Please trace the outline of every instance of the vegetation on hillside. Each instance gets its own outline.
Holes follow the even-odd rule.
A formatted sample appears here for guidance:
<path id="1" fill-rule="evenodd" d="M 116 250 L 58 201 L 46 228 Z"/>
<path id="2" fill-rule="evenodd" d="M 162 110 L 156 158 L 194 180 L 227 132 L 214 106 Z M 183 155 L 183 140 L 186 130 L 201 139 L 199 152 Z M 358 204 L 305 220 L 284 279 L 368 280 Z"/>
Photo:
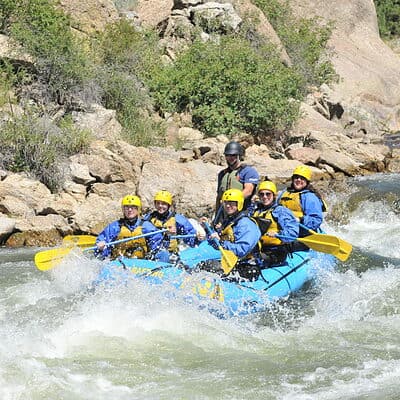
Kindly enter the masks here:
<path id="1" fill-rule="evenodd" d="M 152 76 L 149 83 L 152 93 L 162 111 L 175 112 L 189 111 L 192 115 L 194 124 L 208 136 L 223 134 L 231 136 L 239 132 L 245 132 L 260 136 L 289 127 L 298 116 L 299 108 L 297 100 L 301 99 L 301 77 L 292 70 L 284 66 L 276 53 L 270 48 L 267 57 L 249 46 L 248 42 L 239 37 L 227 36 L 218 43 L 210 41 L 205 43 L 197 41 L 186 51 L 179 56 L 173 65 L 161 67 Z"/>
<path id="2" fill-rule="evenodd" d="M 374 0 L 375 5 L 377 13 L 380 35 L 385 38 L 389 38 L 398 37 L 400 34 L 400 0 Z"/>
<path id="3" fill-rule="evenodd" d="M 296 18 L 292 12 L 288 0 L 252 0 L 252 2 L 264 12 L 282 42 L 287 53 L 293 65 L 293 69 L 303 78 L 303 93 L 305 94 L 310 86 L 319 86 L 323 83 L 328 83 L 336 80 L 337 78 L 331 59 L 333 55 L 329 50 L 327 43 L 331 35 L 333 26 L 331 23 L 327 24 L 323 24 L 318 18 Z"/>
<path id="4" fill-rule="evenodd" d="M 108 108 L 115 109 L 126 140 L 135 145 L 163 144 L 164 135 L 163 125 L 151 116 L 157 113 L 191 112 L 194 126 L 210 137 L 223 133 L 229 136 L 242 132 L 254 135 L 263 140 L 285 131 L 299 116 L 299 103 L 312 87 L 336 79 L 326 46 L 331 30 L 331 26 L 321 26 L 317 20 L 296 19 L 291 15 L 286 2 L 281 3 L 277 0 L 253 0 L 272 22 L 291 59 L 292 67 L 283 65 L 275 48 L 264 38 L 257 37 L 245 23 L 240 33 L 221 36 L 210 35 L 212 40 L 205 43 L 197 39 L 170 64 L 163 63 L 157 32 L 139 31 L 127 21 L 122 20 L 109 26 L 103 33 L 84 38 L 74 33 L 71 19 L 62 12 L 56 0 L 2 0 L 0 4 L 0 33 L 8 34 L 35 63 L 0 63 L 0 106 L 18 104 L 25 111 L 13 114 L 0 128 L 0 138 L 3 142 L 0 167 L 16 171 L 29 171 L 50 187 L 57 188 L 51 177 L 58 174 L 55 161 L 86 148 L 90 138 L 86 133 L 75 129 L 70 118 L 73 111 L 87 111 L 92 103 L 99 103 Z"/>

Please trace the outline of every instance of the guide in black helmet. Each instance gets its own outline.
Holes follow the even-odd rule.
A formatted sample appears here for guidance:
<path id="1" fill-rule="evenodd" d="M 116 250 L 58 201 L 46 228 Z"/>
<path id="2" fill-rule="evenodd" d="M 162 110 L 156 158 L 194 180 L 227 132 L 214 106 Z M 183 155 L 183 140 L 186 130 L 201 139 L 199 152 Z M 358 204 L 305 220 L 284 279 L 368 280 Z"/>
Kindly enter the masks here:
<path id="1" fill-rule="evenodd" d="M 254 193 L 259 182 L 259 175 L 255 168 L 251 166 L 242 163 L 245 154 L 245 150 L 241 144 L 235 141 L 231 141 L 225 145 L 224 153 L 227 164 L 228 167 L 219 172 L 218 176 L 216 206 L 216 219 L 214 220 L 214 224 L 218 222 L 219 218 L 218 217 L 220 207 L 220 203 L 222 195 L 226 190 L 233 189 L 238 189 L 242 190 L 244 197 L 244 210 L 250 205 L 251 198 Z"/>

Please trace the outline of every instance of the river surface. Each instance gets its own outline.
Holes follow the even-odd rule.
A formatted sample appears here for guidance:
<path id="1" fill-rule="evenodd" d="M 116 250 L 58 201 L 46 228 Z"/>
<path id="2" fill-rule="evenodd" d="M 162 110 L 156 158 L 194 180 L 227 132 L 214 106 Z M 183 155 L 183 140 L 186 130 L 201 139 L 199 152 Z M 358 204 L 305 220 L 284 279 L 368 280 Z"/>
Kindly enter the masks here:
<path id="1" fill-rule="evenodd" d="M 326 231 L 352 243 L 355 249 L 347 262 L 338 264 L 336 269 L 294 296 L 273 306 L 266 312 L 248 317 L 222 320 L 179 299 L 166 297 L 160 287 L 154 288 L 138 280 L 126 286 L 93 291 L 88 290 L 100 267 L 100 261 L 86 259 L 79 255 L 58 267 L 46 272 L 38 271 L 33 262 L 34 253 L 42 249 L 0 249 L 0 400 L 30 400 L 49 399 L 76 400 L 191 399 L 364 400 L 400 399 L 400 175 L 390 174 L 360 178 L 350 181 L 348 191 L 335 194 L 328 199 L 330 209 L 325 227 Z"/>

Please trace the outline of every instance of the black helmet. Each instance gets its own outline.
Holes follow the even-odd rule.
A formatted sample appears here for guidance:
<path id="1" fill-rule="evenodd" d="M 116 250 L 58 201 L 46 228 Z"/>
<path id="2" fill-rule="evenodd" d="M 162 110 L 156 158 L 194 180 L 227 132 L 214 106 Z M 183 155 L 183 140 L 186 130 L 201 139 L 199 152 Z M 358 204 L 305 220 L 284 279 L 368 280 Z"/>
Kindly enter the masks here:
<path id="1" fill-rule="evenodd" d="M 238 155 L 243 158 L 245 151 L 243 147 L 240 143 L 234 141 L 230 141 L 225 147 L 224 151 L 224 155 Z"/>

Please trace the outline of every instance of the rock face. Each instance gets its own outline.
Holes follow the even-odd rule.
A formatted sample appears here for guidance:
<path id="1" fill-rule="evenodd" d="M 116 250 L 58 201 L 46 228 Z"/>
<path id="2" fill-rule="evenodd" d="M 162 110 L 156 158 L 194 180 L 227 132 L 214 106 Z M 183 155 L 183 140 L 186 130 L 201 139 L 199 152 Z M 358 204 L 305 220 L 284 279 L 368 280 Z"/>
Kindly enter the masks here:
<path id="1" fill-rule="evenodd" d="M 181 116 L 169 122 L 168 136 L 181 144 L 182 150 L 177 151 L 172 148 L 136 148 L 120 140 L 121 127 L 115 117 L 115 112 L 95 104 L 86 112 L 74 112 L 71 117 L 78 128 L 89 130 L 95 139 L 87 153 L 75 155 L 66 162 L 64 168 L 68 173 L 62 189 L 59 193 L 52 193 L 43 185 L 24 174 L 14 174 L 0 170 L 0 243 L 12 246 L 33 245 L 56 245 L 65 234 L 79 233 L 98 234 L 105 225 L 121 216 L 120 199 L 128 193 L 140 195 L 144 208 L 152 207 L 152 200 L 156 190 L 165 189 L 175 194 L 176 210 L 194 218 L 211 214 L 215 199 L 217 172 L 225 166 L 223 149 L 228 140 L 224 137 L 204 139 L 202 133 L 193 129 L 188 118 Z M 302 163 L 312 166 L 314 179 L 324 181 L 334 178 L 385 171 L 400 172 L 400 155 L 398 139 L 392 141 L 383 135 L 382 130 L 400 131 L 400 58 L 379 39 L 375 9 L 372 0 L 339 0 L 331 3 L 320 0 L 291 0 L 290 4 L 297 16 L 311 17 L 316 15 L 326 21 L 333 21 L 335 28 L 329 44 L 335 54 L 333 61 L 341 80 L 330 88 L 324 85 L 309 96 L 302 105 L 302 117 L 288 134 L 287 141 L 277 142 L 274 149 L 253 144 L 251 138 L 239 138 L 246 147 L 246 163 L 254 165 L 261 174 L 283 186 L 291 175 L 294 168 Z M 215 2 L 204 0 L 137 0 L 133 11 L 136 25 L 158 27 L 163 47 L 170 62 L 175 58 L 176 52 L 190 41 L 192 30 L 202 30 L 201 39 L 208 40 L 207 26 L 211 25 L 222 34 L 236 31 L 246 17 L 257 21 L 255 29 L 279 47 L 283 64 L 290 65 L 291 61 L 274 30 L 260 10 L 248 0 L 238 0 Z M 105 25 L 118 19 L 119 15 L 112 1 L 107 0 L 71 1 L 61 0 L 60 5 L 79 22 L 74 27 L 83 34 L 104 29 Z M 10 44 L 6 37 L 0 36 L 0 57 L 19 62 L 34 63 L 29 58 L 10 52 Z"/>
<path id="2" fill-rule="evenodd" d="M 369 133 L 377 133 L 382 123 L 389 129 L 395 131 L 400 129 L 399 109 L 400 105 L 400 57 L 380 40 L 377 22 L 376 13 L 373 1 L 367 0 L 362 0 L 326 2 L 322 0 L 292 0 L 291 5 L 297 14 L 305 17 L 318 16 L 327 21 L 333 21 L 335 29 L 329 43 L 335 54 L 333 61 L 335 68 L 341 79 L 339 83 L 333 87 L 329 97 L 329 103 L 334 104 L 340 103 L 343 108 L 342 122 L 344 126 L 352 121 L 354 125 L 361 127 L 362 120 L 366 121 Z"/>

